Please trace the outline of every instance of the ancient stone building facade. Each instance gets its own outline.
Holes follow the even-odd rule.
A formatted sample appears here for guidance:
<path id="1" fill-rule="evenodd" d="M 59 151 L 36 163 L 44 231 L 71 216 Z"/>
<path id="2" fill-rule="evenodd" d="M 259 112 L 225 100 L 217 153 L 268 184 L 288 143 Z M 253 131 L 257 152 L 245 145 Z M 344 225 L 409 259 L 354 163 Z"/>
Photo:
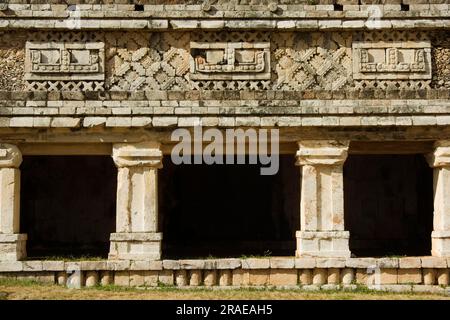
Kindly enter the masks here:
<path id="1" fill-rule="evenodd" d="M 445 0 L 235 0 L 49 1 L 12 0 L 0 3 L 0 276 L 35 277 L 64 284 L 69 277 L 86 284 L 156 285 L 160 283 L 182 285 L 302 285 L 329 286 L 363 284 L 396 285 L 405 290 L 422 290 L 426 285 L 449 285 L 450 245 L 450 4 Z M 279 129 L 280 173 L 266 181 L 248 167 L 174 166 L 169 157 L 175 143 L 170 137 L 174 129 L 183 128 L 192 133 L 199 124 L 205 129 Z M 93 252 L 105 258 L 98 261 L 64 262 L 60 252 L 83 256 Z"/>

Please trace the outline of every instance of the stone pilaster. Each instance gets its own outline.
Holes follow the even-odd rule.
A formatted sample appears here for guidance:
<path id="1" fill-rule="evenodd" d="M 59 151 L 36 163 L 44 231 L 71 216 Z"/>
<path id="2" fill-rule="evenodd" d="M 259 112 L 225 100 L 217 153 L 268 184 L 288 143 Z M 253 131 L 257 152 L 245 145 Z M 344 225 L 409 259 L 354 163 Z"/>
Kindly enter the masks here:
<path id="1" fill-rule="evenodd" d="M 162 167 L 162 152 L 158 143 L 151 142 L 132 144 L 114 144 L 113 149 L 113 158 L 118 169 L 117 202 L 116 233 L 111 234 L 110 241 L 111 241 L 109 259 L 152 260 L 157 260 L 161 258 L 161 247 L 162 233 L 158 232 L 158 196 L 157 185 L 158 169 Z"/>
<path id="2" fill-rule="evenodd" d="M 450 140 L 446 141 L 439 141 L 435 143 L 435 151 L 431 154 L 427 155 L 427 159 L 429 164 L 434 170 L 433 174 L 434 178 L 434 209 L 432 239 L 432 248 L 431 253 L 433 256 L 444 257 L 450 257 Z"/>
<path id="3" fill-rule="evenodd" d="M 349 232 L 344 230 L 344 206 L 343 183 L 343 164 L 347 157 L 348 141 L 335 141 L 309 140 L 299 142 L 299 149 L 297 153 L 297 165 L 301 165 L 301 218 L 301 230 L 296 232 L 297 242 L 296 256 L 325 257 L 349 257 Z"/>
<path id="4" fill-rule="evenodd" d="M 20 151 L 16 146 L 9 144 L 0 144 L 0 261 L 15 261 L 20 260 L 26 257 L 26 244 L 27 234 L 20 234 L 20 172 L 19 167 L 22 162 L 22 156 Z"/>

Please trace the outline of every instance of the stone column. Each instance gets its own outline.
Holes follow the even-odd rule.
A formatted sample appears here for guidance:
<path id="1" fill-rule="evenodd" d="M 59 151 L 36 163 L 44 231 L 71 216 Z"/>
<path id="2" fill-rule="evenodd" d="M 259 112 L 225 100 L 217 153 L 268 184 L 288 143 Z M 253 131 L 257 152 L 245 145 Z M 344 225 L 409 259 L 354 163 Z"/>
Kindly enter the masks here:
<path id="1" fill-rule="evenodd" d="M 20 172 L 19 167 L 22 162 L 22 156 L 20 151 L 16 146 L 9 144 L 0 144 L 0 261 L 17 261 L 26 258 L 26 246 L 27 234 L 20 234 Z"/>
<path id="2" fill-rule="evenodd" d="M 427 159 L 429 164 L 434 170 L 433 174 L 434 178 L 434 209 L 432 239 L 432 248 L 431 253 L 433 256 L 444 257 L 450 257 L 450 140 L 446 141 L 439 141 L 435 143 L 435 151 L 431 154 L 427 155 Z"/>
<path id="3" fill-rule="evenodd" d="M 301 222 L 301 230 L 296 232 L 297 242 L 296 256 L 319 257 L 350 257 L 349 244 L 349 232 L 344 230 L 343 164 L 347 157 L 349 141 L 334 141 L 310 140 L 308 141 L 300 141 L 296 164 L 301 166 L 301 200 L 300 204 Z"/>
<path id="4" fill-rule="evenodd" d="M 159 143 L 150 142 L 133 144 L 114 144 L 113 149 L 113 158 L 118 169 L 117 202 L 116 233 L 111 234 L 111 239 L 109 258 L 123 260 L 159 260 L 161 256 L 161 247 L 162 233 L 158 232 L 158 194 L 157 185 L 158 169 L 162 167 L 162 154 Z"/>

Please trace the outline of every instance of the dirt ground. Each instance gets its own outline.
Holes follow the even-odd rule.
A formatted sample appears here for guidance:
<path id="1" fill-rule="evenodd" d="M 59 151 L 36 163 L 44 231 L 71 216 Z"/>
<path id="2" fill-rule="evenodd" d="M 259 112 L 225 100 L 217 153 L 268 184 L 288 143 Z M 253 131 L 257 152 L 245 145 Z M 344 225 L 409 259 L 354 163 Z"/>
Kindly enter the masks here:
<path id="1" fill-rule="evenodd" d="M 171 287 L 147 288 L 128 288 L 112 286 L 76 289 L 69 289 L 62 286 L 47 284 L 42 284 L 31 282 L 4 280 L 0 280 L 0 299 L 15 300 L 35 300 L 48 299 L 55 300 L 78 299 L 82 300 L 87 299 L 91 300 L 124 299 L 155 300 L 177 300 L 181 299 L 192 300 L 200 299 L 203 300 L 231 299 L 242 300 L 263 300 L 267 299 L 274 300 L 280 299 L 285 300 L 362 300 L 418 300 L 443 299 L 450 300 L 450 295 L 422 293 L 398 293 L 376 292 L 362 289 L 354 291 L 329 291 L 309 292 L 301 289 L 295 290 L 291 289 L 287 290 L 263 288 L 264 289 L 221 289 L 223 290 L 201 288 L 197 289 L 179 289 Z"/>

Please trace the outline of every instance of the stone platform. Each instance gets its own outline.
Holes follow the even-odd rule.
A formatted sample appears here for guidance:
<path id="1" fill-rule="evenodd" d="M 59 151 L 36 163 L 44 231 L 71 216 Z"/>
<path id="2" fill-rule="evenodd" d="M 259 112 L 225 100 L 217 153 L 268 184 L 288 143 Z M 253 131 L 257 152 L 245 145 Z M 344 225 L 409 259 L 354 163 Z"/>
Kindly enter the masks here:
<path id="1" fill-rule="evenodd" d="M 31 279 L 44 282 L 65 285 L 69 282 L 77 283 L 81 286 L 110 285 L 140 287 L 177 286 L 181 288 L 204 287 L 230 288 L 257 287 L 301 288 L 309 290 L 330 289 L 353 289 L 363 286 L 378 290 L 409 292 L 445 292 L 448 288 L 450 259 L 433 257 L 377 258 L 314 258 L 275 257 L 271 258 L 247 258 L 175 260 L 146 261 L 110 260 L 66 262 L 62 261 L 38 261 L 0 262 L 0 278 Z"/>

